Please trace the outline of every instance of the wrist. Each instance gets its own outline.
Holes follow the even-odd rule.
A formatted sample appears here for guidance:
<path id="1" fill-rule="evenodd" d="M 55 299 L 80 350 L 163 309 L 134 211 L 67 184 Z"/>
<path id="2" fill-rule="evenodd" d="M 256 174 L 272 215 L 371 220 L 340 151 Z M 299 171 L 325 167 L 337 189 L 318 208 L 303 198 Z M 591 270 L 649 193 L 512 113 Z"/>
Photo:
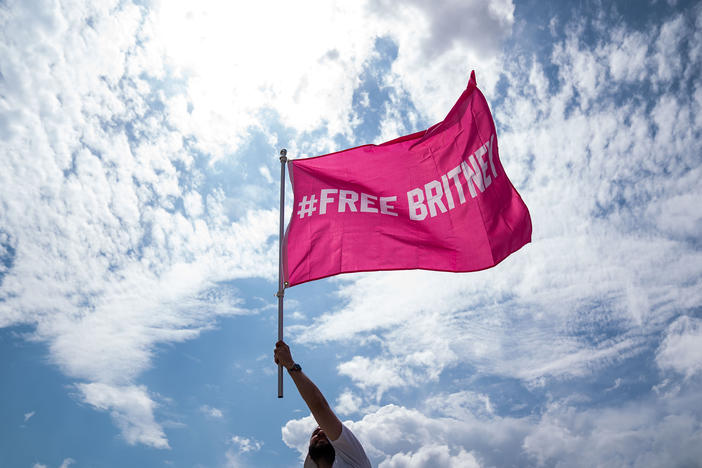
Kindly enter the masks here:
<path id="1" fill-rule="evenodd" d="M 301 371 L 301 366 L 298 364 L 294 362 L 287 366 L 285 366 L 287 369 L 289 373 L 297 372 Z"/>

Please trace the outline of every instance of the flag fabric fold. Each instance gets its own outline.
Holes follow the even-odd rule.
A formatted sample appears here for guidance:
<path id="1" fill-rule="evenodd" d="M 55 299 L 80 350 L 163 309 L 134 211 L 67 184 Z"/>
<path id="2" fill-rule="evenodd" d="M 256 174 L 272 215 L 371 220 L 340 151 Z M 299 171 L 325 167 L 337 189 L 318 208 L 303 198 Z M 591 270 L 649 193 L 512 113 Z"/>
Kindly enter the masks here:
<path id="1" fill-rule="evenodd" d="M 290 286 L 342 273 L 384 270 L 420 269 L 456 272 L 476 271 L 494 266 L 531 240 L 531 222 L 528 209 L 506 175 L 499 159 L 496 130 L 487 102 L 477 86 L 473 71 L 467 87 L 444 120 L 426 130 L 377 145 L 365 145 L 326 155 L 289 161 L 288 165 L 294 196 L 292 216 L 285 235 L 283 262 L 285 282 Z"/>

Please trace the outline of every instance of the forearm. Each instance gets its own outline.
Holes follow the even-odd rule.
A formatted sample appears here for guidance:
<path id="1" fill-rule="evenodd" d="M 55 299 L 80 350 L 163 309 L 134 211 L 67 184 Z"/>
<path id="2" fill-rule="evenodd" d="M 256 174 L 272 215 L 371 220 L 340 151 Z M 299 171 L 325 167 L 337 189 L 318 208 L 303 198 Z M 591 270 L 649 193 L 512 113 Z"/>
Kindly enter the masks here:
<path id="1" fill-rule="evenodd" d="M 318 387 L 301 371 L 288 372 L 297 388 L 300 395 L 303 399 L 312 413 L 316 416 L 315 413 L 329 407 L 328 403 Z"/>
<path id="2" fill-rule="evenodd" d="M 288 369 L 288 372 L 296 386 L 299 393 L 307 405 L 317 423 L 329 439 L 333 441 L 337 439 L 341 434 L 342 430 L 342 424 L 334 413 L 323 395 L 319 389 L 302 371 L 299 366 L 296 366 L 291 354 L 289 348 L 283 341 L 279 341 L 276 345 L 274 352 L 274 359 L 276 363 L 283 366 Z"/>
<path id="3" fill-rule="evenodd" d="M 342 425 L 340 421 L 336 416 L 318 387 L 304 374 L 302 370 L 289 372 L 289 373 L 297 387 L 299 393 L 307 405 L 317 423 L 324 431 L 329 439 L 333 441 L 338 439 L 342 431 Z"/>

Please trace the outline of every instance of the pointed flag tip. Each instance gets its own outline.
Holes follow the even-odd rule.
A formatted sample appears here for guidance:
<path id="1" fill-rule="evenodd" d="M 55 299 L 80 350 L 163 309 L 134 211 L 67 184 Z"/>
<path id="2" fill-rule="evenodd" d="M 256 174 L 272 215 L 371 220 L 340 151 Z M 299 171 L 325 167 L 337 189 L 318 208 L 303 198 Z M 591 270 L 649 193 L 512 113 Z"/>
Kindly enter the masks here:
<path id="1" fill-rule="evenodd" d="M 469 80 L 468 87 L 472 87 L 470 86 L 476 87 L 477 85 L 476 79 L 475 72 L 473 69 L 470 74 L 470 78 Z"/>

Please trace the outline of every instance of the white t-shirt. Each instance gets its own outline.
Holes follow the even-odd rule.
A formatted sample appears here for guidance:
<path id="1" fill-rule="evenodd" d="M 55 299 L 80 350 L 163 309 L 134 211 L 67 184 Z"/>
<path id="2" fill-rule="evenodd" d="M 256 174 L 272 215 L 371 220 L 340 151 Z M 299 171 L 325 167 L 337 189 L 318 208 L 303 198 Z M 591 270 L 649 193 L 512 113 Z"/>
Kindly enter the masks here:
<path id="1" fill-rule="evenodd" d="M 342 424 L 342 432 L 338 439 L 334 441 L 330 441 L 335 450 L 335 460 L 333 464 L 333 468 L 371 468 L 370 462 L 362 446 L 351 430 Z"/>

